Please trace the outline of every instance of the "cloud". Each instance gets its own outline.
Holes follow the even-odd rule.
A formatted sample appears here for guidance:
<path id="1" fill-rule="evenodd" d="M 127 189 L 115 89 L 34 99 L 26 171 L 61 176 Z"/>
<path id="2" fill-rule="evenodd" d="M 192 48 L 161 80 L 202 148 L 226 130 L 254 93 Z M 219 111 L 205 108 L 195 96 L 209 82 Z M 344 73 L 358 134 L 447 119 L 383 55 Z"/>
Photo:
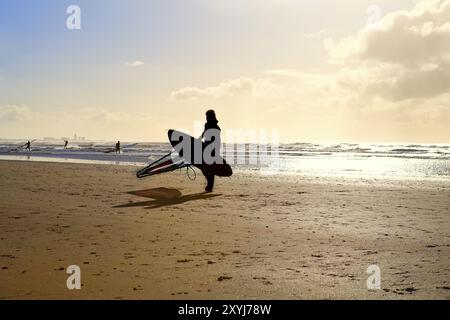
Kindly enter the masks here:
<path id="1" fill-rule="evenodd" d="M 220 85 L 205 88 L 187 87 L 172 92 L 171 97 L 175 101 L 202 98 L 220 99 L 226 97 L 238 98 L 243 95 L 251 95 L 255 97 L 282 97 L 292 99 L 292 93 L 296 92 L 298 97 L 308 94 L 315 97 L 319 94 L 352 95 L 351 101 L 368 100 L 380 98 L 393 103 L 411 99 L 415 100 L 432 98 L 448 93 L 450 89 L 450 0 L 422 0 L 409 11 L 396 11 L 388 14 L 375 23 L 365 27 L 355 34 L 341 39 L 324 39 L 324 46 L 331 59 L 339 70 L 334 73 L 314 73 L 297 70 L 270 70 L 266 72 L 267 78 L 254 79 L 246 77 L 224 81 Z M 324 34 L 327 30 L 323 29 L 317 35 Z"/>
<path id="2" fill-rule="evenodd" d="M 104 108 L 81 108 L 72 110 L 48 111 L 37 111 L 26 106 L 4 105 L 0 107 L 0 135 L 4 137 L 28 137 L 51 136 L 57 137 L 70 134 L 77 132 L 90 137 L 104 137 L 108 138 L 112 135 L 124 136 L 129 135 L 131 131 L 138 136 L 147 130 L 149 123 L 155 120 L 151 115 L 142 113 L 132 113 L 121 111 L 108 110 Z"/>
<path id="3" fill-rule="evenodd" d="M 127 112 L 119 111 L 111 111 L 104 108 L 84 108 L 77 112 L 62 112 L 62 118 L 71 119 L 77 122 L 97 123 L 100 125 L 132 125 L 137 123 L 144 122 L 152 120 L 151 116 L 147 114 L 135 113 L 131 114 Z"/>
<path id="4" fill-rule="evenodd" d="M 414 98 L 424 98 L 445 93 L 449 89 L 450 59 L 450 0 L 422 0 L 411 11 L 395 11 L 381 18 L 379 22 L 365 27 L 356 34 L 342 39 L 324 39 L 324 45 L 331 59 L 340 59 L 341 70 L 337 76 L 330 74 L 321 75 L 292 70 L 272 70 L 267 73 L 271 76 L 287 76 L 301 80 L 307 85 L 328 86 L 334 81 L 343 87 L 369 95 L 376 95 L 393 101 Z M 184 100 L 204 97 L 217 99 L 242 95 L 259 95 L 270 87 L 277 95 L 285 89 L 271 79 L 253 79 L 246 77 L 224 81 L 218 85 L 203 88 L 188 86 L 172 92 L 171 96 L 172 100 Z M 309 34 L 304 36 L 312 37 L 326 33 L 326 28 L 315 34 Z"/>
<path id="5" fill-rule="evenodd" d="M 315 86 L 319 87 L 320 86 L 333 86 L 336 81 L 336 77 L 331 74 L 326 74 L 307 72 L 296 70 L 277 69 L 267 70 L 266 73 L 267 75 L 272 76 L 278 78 L 286 78 L 300 81 L 304 85 Z"/>
<path id="6" fill-rule="evenodd" d="M 255 80 L 247 77 L 240 77 L 240 78 L 229 80 L 221 83 L 216 86 L 212 86 L 203 88 L 195 87 L 184 87 L 171 93 L 170 98 L 173 101 L 178 101 L 196 99 L 204 98 L 211 99 L 229 98 L 246 96 L 261 97 L 266 97 L 275 94 L 281 90 L 282 88 L 264 79 L 259 79 Z"/>
<path id="7" fill-rule="evenodd" d="M 316 133 L 318 137 L 322 135 L 336 137 L 339 132 L 350 132 L 349 135 L 380 140 L 395 136 L 401 140 L 450 139 L 448 124 L 450 120 L 450 0 L 423 0 L 410 10 L 393 12 L 381 18 L 377 23 L 363 28 L 353 35 L 342 38 L 324 40 L 324 47 L 332 64 L 326 66 L 334 72 L 314 72 L 291 69 L 272 69 L 265 71 L 263 77 L 244 77 L 228 79 L 217 85 L 202 87 L 189 86 L 171 92 L 171 100 L 195 106 L 199 99 L 214 100 L 215 105 L 234 114 L 241 114 L 244 120 L 247 116 L 265 126 L 276 125 L 293 136 Z M 240 121 L 234 117 L 233 122 Z"/>
<path id="8" fill-rule="evenodd" d="M 0 122 L 6 122 L 8 123 L 21 121 L 26 121 L 32 118 L 32 113 L 29 108 L 25 106 L 9 105 L 4 105 L 0 106 Z"/>
<path id="9" fill-rule="evenodd" d="M 378 22 L 362 29 L 355 35 L 336 41 L 330 38 L 324 40 L 325 47 L 332 58 L 339 59 L 357 59 L 388 63 L 395 63 L 405 65 L 429 63 L 450 55 L 450 0 L 422 0 L 410 11 L 396 11 L 385 16 Z"/>
<path id="10" fill-rule="evenodd" d="M 324 46 L 333 62 L 338 62 L 342 67 L 338 81 L 343 87 L 363 94 L 365 98 L 376 96 L 392 101 L 432 98 L 449 92 L 450 88 L 450 0 L 422 0 L 411 11 L 398 11 L 388 14 L 375 24 L 365 27 L 355 35 L 337 40 L 329 38 L 324 41 Z"/>
<path id="11" fill-rule="evenodd" d="M 416 68 L 406 68 L 402 66 L 388 65 L 383 65 L 375 67 L 369 67 L 365 66 L 353 69 L 345 69 L 340 72 L 338 78 L 338 82 L 342 87 L 359 94 L 366 98 L 377 96 L 390 101 L 399 101 L 411 99 L 423 99 L 432 98 L 450 92 L 450 62 L 442 61 L 441 63 L 424 65 Z"/>
<path id="12" fill-rule="evenodd" d="M 125 62 L 124 66 L 125 65 L 127 67 L 138 67 L 146 64 L 145 62 L 137 60 L 129 62 Z"/>
<path id="13" fill-rule="evenodd" d="M 324 28 L 326 29 L 321 29 L 320 31 L 313 33 L 309 33 L 303 34 L 303 37 L 307 39 L 318 38 L 324 37 L 328 32 L 328 29 Z"/>

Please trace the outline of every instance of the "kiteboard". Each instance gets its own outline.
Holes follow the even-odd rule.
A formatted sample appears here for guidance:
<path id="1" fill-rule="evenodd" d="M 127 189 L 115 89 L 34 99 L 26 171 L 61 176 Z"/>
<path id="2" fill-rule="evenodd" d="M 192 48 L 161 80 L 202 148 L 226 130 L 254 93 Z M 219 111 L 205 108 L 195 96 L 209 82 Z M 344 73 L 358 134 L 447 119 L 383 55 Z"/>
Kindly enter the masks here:
<path id="1" fill-rule="evenodd" d="M 203 152 L 207 146 L 204 142 L 180 131 L 170 129 L 168 133 L 169 142 L 174 149 L 172 152 L 153 162 L 148 166 L 137 172 L 137 177 L 140 178 L 157 174 L 171 171 L 185 167 L 194 166 L 200 169 L 204 174 L 215 175 L 221 177 L 230 177 L 232 174 L 232 169 L 220 155 L 214 156 L 214 163 L 207 163 L 203 156 Z"/>

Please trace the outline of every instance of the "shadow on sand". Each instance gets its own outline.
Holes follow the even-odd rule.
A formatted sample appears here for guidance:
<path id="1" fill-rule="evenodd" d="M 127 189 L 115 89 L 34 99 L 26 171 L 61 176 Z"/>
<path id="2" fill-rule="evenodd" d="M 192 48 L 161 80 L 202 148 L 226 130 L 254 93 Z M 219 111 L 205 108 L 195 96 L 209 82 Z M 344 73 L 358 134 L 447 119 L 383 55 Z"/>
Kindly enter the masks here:
<path id="1" fill-rule="evenodd" d="M 191 201 L 213 198 L 222 195 L 220 194 L 213 194 L 204 192 L 186 195 L 182 195 L 180 191 L 176 189 L 162 188 L 153 188 L 151 189 L 141 190 L 126 192 L 129 194 L 154 199 L 152 200 L 143 201 L 137 202 L 132 202 L 120 205 L 113 206 L 113 208 L 145 207 L 147 209 L 153 209 L 172 205 L 176 205 Z"/>

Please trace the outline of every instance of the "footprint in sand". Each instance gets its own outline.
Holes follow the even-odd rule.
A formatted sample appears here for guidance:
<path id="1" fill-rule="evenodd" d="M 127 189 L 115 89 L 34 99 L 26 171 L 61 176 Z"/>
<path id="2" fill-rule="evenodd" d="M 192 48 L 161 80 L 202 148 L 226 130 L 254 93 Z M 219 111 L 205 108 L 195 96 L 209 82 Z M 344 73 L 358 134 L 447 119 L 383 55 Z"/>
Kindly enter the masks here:
<path id="1" fill-rule="evenodd" d="M 217 281 L 222 282 L 220 281 L 229 280 L 233 278 L 229 276 L 228 276 L 219 276 L 217 280 Z"/>
<path id="2" fill-rule="evenodd" d="M 436 287 L 437 289 L 450 290 L 450 287 L 448 286 L 440 286 Z"/>
<path id="3" fill-rule="evenodd" d="M 181 259 L 176 261 L 178 262 L 176 263 L 185 263 L 193 261 L 194 260 L 188 259 Z"/>

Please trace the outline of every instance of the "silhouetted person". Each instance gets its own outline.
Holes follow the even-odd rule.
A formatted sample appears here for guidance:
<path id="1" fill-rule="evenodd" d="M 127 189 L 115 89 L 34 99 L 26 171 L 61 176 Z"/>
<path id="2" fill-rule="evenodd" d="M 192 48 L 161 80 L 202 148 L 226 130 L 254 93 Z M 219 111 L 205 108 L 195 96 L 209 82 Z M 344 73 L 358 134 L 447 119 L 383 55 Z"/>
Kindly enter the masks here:
<path id="1" fill-rule="evenodd" d="M 31 142 L 28 140 L 26 144 L 26 149 L 29 151 L 31 151 Z"/>
<path id="2" fill-rule="evenodd" d="M 216 129 L 220 131 L 221 130 L 219 126 L 218 125 L 218 121 L 214 110 L 208 110 L 206 113 L 206 122 L 204 127 L 204 131 L 201 136 L 201 140 L 205 135 L 206 131 L 210 129 Z M 202 171 L 202 172 L 205 177 L 207 181 L 207 185 L 205 189 L 206 192 L 212 192 L 214 184 L 214 178 L 215 178 L 214 174 L 211 174 L 203 170 Z M 214 141 L 209 141 L 205 140 L 205 145 L 208 145 Z M 217 155 L 220 153 L 220 149 L 216 149 L 215 151 Z M 218 145 L 218 148 L 220 148 L 220 145 Z"/>
<path id="3" fill-rule="evenodd" d="M 120 153 L 121 149 L 120 141 L 117 141 L 115 148 L 115 152 L 118 153 Z"/>
<path id="4" fill-rule="evenodd" d="M 68 140 L 65 140 L 64 149 L 67 149 L 68 144 Z"/>

